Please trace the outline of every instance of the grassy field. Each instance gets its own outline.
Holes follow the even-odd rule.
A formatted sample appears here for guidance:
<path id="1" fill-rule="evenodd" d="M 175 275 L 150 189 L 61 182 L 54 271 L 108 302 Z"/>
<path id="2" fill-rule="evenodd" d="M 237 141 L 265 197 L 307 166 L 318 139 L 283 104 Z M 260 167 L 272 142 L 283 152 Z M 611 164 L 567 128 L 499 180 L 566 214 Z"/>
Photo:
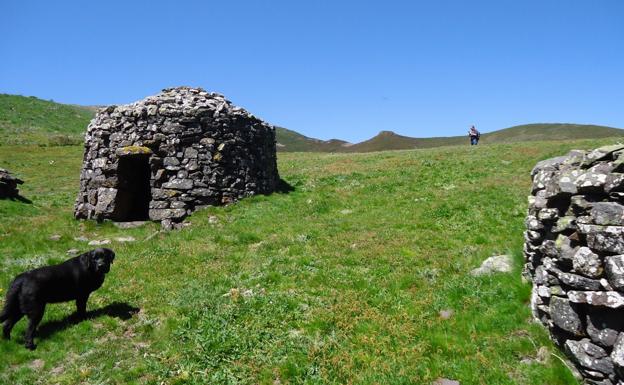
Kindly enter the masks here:
<path id="1" fill-rule="evenodd" d="M 89 250 L 85 242 L 73 238 L 110 239 L 118 257 L 103 287 L 92 295 L 88 305 L 92 317 L 78 324 L 69 321 L 74 304 L 48 305 L 34 353 L 23 348 L 24 320 L 15 327 L 12 341 L 0 341 L 0 384 L 429 384 L 440 376 L 458 380 L 464 384 L 577 384 L 542 329 L 529 321 L 529 286 L 520 280 L 523 223 L 529 186 L 529 172 L 536 161 L 577 148 L 589 148 L 616 141 L 603 139 L 591 141 L 530 143 L 359 154 L 279 154 L 280 175 L 296 189 L 290 193 L 254 197 L 227 207 L 210 208 L 191 215 L 189 228 L 161 234 L 157 224 L 121 231 L 112 224 L 73 220 L 72 213 L 82 156 L 81 147 L 0 147 L 0 166 L 10 169 L 26 181 L 21 191 L 33 204 L 0 200 L 0 289 L 3 296 L 11 277 L 23 270 L 64 260 L 68 249 Z M 516 259 L 515 273 L 475 278 L 468 273 L 490 255 L 509 253 Z M 544 363 L 532 360 L 541 346 L 552 352 Z M 439 310 L 453 309 L 451 319 L 441 319 Z M 134 236 L 136 242 L 124 243 L 113 240 L 123 236 Z M 55 233 L 62 237 L 57 242 L 49 239 Z"/>
<path id="2" fill-rule="evenodd" d="M 0 145 L 26 145 L 30 144 L 49 145 L 74 145 L 81 144 L 87 126 L 94 113 L 93 109 L 62 104 L 31 97 L 25 97 L 16 95 L 0 94 Z"/>

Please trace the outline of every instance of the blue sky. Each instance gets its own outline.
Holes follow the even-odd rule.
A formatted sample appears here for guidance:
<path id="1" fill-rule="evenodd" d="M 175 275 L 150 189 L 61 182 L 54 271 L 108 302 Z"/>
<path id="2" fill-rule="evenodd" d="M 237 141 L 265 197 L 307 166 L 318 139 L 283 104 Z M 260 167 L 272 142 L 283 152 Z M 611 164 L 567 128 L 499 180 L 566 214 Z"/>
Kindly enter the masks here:
<path id="1" fill-rule="evenodd" d="M 364 140 L 385 129 L 416 137 L 463 135 L 472 123 L 485 132 L 525 123 L 542 122 L 590 123 L 624 127 L 624 0 L 426 1 L 259 1 L 109 1 L 103 2 L 3 0 L 0 4 L 0 92 L 35 96 L 60 102 L 92 105 L 128 103 L 156 93 L 168 86 L 190 85 L 224 93 L 229 99 L 267 121 L 322 139 L 339 138 L 355 142 Z"/>

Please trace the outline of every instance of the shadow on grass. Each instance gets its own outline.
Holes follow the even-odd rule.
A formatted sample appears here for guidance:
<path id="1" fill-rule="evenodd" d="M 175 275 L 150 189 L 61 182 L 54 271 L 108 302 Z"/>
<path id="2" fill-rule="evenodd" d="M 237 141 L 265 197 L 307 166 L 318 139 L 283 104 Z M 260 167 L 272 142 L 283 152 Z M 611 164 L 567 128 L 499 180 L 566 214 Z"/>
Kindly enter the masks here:
<path id="1" fill-rule="evenodd" d="M 280 178 L 280 179 L 276 187 L 276 192 L 286 194 L 296 190 L 295 189 L 295 188 L 286 181 L 285 180 Z"/>
<path id="2" fill-rule="evenodd" d="M 121 319 L 122 320 L 127 320 L 140 311 L 140 309 L 127 304 L 128 303 L 115 302 L 97 310 L 87 311 L 85 318 L 78 317 L 76 313 L 67 316 L 60 320 L 56 320 L 47 322 L 38 327 L 36 335 L 39 339 L 44 339 L 49 337 L 55 333 L 64 330 L 85 320 L 98 318 L 103 316 L 107 316 Z"/>
<path id="3" fill-rule="evenodd" d="M 13 201 L 17 201 L 28 204 L 32 204 L 32 201 L 29 199 L 18 194 L 19 195 L 7 196 L 0 196 L 0 199 L 7 199 Z"/>

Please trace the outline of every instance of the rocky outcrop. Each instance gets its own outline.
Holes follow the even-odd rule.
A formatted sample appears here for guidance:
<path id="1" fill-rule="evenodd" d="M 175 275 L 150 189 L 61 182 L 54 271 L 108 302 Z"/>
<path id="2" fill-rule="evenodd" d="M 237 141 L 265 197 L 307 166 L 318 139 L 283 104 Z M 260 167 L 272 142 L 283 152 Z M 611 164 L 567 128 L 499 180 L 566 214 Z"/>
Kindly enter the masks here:
<path id="1" fill-rule="evenodd" d="M 531 173 L 533 181 L 526 224 L 524 253 L 526 262 L 524 273 L 533 283 L 531 302 L 533 315 L 549 329 L 552 338 L 567 354 L 577 367 L 588 384 L 616 385 L 624 382 L 624 144 L 598 148 L 589 152 L 574 150 L 566 156 L 549 159 L 538 163 Z"/>
<path id="2" fill-rule="evenodd" d="M 17 186 L 20 184 L 24 184 L 22 180 L 13 176 L 8 170 L 0 168 L 0 199 L 7 198 L 19 198 L 19 191 Z"/>
<path id="3" fill-rule="evenodd" d="M 83 167 L 80 178 L 80 190 L 75 207 L 75 218 L 111 219 L 117 221 L 125 221 L 150 219 L 167 223 L 179 221 L 201 206 L 226 204 L 251 195 L 271 193 L 277 188 L 279 180 L 276 162 L 275 129 L 243 109 L 233 105 L 221 95 L 197 88 L 179 87 L 164 90 L 159 94 L 129 105 L 111 106 L 101 109 L 89 125 L 85 137 L 85 149 Z"/>

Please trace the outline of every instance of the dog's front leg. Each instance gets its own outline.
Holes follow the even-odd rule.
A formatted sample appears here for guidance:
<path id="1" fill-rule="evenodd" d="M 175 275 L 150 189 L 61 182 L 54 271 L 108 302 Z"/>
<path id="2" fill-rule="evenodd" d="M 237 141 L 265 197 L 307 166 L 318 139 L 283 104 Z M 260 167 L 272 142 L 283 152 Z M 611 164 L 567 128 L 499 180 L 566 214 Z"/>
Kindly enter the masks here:
<path id="1" fill-rule="evenodd" d="M 77 315 L 80 319 L 84 319 L 86 316 L 86 306 L 88 299 L 89 295 L 87 294 L 86 296 L 80 297 L 76 299 Z"/>
<path id="2" fill-rule="evenodd" d="M 34 343 L 34 338 L 36 329 L 42 318 L 45 310 L 45 304 L 32 309 L 28 312 L 27 316 L 29 320 L 29 324 L 26 331 L 25 340 L 25 347 L 28 349 L 33 350 L 37 347 Z"/>

